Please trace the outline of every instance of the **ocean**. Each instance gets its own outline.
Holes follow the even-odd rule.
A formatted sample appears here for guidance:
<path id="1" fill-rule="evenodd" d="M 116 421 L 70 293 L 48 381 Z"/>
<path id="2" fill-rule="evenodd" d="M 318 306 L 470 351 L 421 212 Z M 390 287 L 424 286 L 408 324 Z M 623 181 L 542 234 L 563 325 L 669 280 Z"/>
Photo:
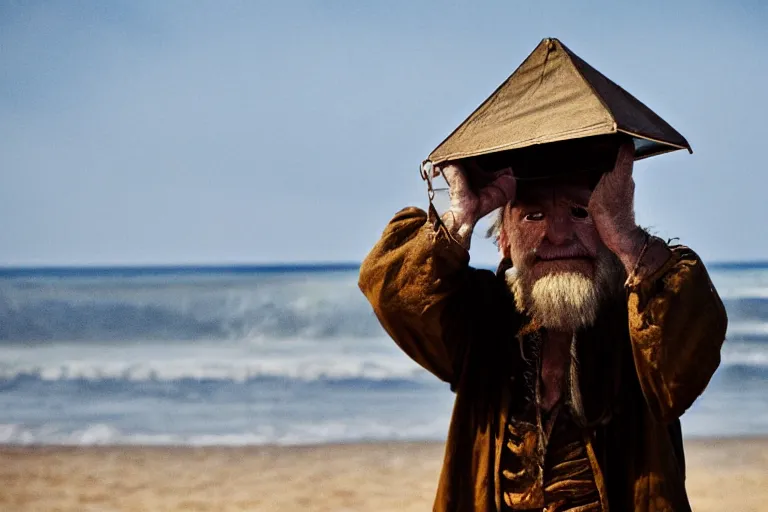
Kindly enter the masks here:
<path id="1" fill-rule="evenodd" d="M 0 270 L 0 444 L 90 444 L 211 445 L 295 444 L 393 440 L 443 440 L 446 433 L 454 397 L 448 387 L 410 361 L 385 334 L 357 286 L 357 266 L 351 265 L 300 267 L 50 269 Z M 689 437 L 768 434 L 768 265 L 710 265 L 711 276 L 729 312 L 729 329 L 721 366 L 704 394 L 683 417 L 684 434 Z"/>

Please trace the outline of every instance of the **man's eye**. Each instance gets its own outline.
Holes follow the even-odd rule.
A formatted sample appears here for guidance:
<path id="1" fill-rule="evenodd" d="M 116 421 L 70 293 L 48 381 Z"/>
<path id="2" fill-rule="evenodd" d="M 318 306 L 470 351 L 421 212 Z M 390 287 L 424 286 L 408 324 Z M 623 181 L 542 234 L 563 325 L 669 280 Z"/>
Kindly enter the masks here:
<path id="1" fill-rule="evenodd" d="M 535 212 L 525 215 L 525 220 L 530 221 L 540 221 L 544 219 L 544 214 L 541 212 Z"/>
<path id="2" fill-rule="evenodd" d="M 588 218 L 589 214 L 587 210 L 585 208 L 581 207 L 572 207 L 571 210 L 571 216 L 577 219 L 584 219 Z"/>

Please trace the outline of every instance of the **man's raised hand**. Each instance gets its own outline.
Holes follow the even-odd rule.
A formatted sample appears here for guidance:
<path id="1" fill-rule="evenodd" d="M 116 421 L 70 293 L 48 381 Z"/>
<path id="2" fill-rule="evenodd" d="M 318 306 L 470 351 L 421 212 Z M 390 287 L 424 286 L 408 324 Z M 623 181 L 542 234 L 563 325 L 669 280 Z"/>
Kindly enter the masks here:
<path id="1" fill-rule="evenodd" d="M 634 196 L 635 184 L 632 176 L 634 157 L 634 147 L 632 142 L 626 142 L 620 148 L 614 169 L 603 174 L 590 198 L 588 209 L 599 235 L 603 242 L 622 262 L 629 273 L 635 265 L 646 238 L 646 233 L 635 223 L 634 208 Z"/>
<path id="2" fill-rule="evenodd" d="M 483 217 L 496 209 L 514 201 L 516 190 L 516 180 L 511 170 L 507 169 L 491 174 L 478 169 L 467 168 L 457 163 L 448 163 L 442 167 L 437 168 L 444 176 L 449 186 L 450 199 L 451 205 L 449 211 L 443 216 L 443 220 L 451 233 L 465 248 L 469 249 L 472 233 L 476 223 Z"/>

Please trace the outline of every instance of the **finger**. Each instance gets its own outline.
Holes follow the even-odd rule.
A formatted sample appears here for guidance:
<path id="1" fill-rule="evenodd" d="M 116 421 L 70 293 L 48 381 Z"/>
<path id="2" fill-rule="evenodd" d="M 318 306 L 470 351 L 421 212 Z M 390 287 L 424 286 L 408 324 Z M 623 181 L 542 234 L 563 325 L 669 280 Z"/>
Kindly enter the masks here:
<path id="1" fill-rule="evenodd" d="M 482 217 L 507 203 L 506 193 L 496 185 L 492 185 L 485 189 L 480 199 L 478 211 L 478 218 Z"/>
<path id="2" fill-rule="evenodd" d="M 607 176 L 607 185 L 611 187 L 615 187 L 617 191 L 627 192 L 631 195 L 634 189 L 633 171 L 634 159 L 634 146 L 630 141 L 622 145 L 617 156 L 617 160 L 614 171 Z"/>
<path id="3" fill-rule="evenodd" d="M 614 174 L 613 172 L 603 172 L 600 176 L 595 186 L 590 195 L 590 204 L 594 200 L 600 195 L 602 190 L 606 187 L 606 181 L 608 178 L 608 176 Z"/>
<path id="4" fill-rule="evenodd" d="M 455 193 L 456 192 L 469 190 L 470 188 L 468 179 L 462 167 L 457 164 L 449 164 L 439 168 L 448 184 L 450 190 Z"/>
<path id="5" fill-rule="evenodd" d="M 589 206 L 593 206 L 600 202 L 604 204 L 619 201 L 625 201 L 629 195 L 631 197 L 634 190 L 634 181 L 632 175 L 626 173 L 626 170 L 616 170 L 618 171 L 604 173 L 590 196 Z"/>
<path id="6" fill-rule="evenodd" d="M 507 167 L 493 172 L 492 174 L 497 177 L 506 176 L 510 176 L 514 177 L 514 171 L 512 167 Z"/>
<path id="7" fill-rule="evenodd" d="M 491 183 L 501 180 L 501 181 L 508 182 L 512 180 L 516 181 L 514 173 L 511 168 L 506 168 L 494 172 L 488 175 Z"/>
<path id="8" fill-rule="evenodd" d="M 502 176 L 487 186 L 483 188 L 479 198 L 480 202 L 479 210 L 480 216 L 486 215 L 496 209 L 504 206 L 514 200 L 516 191 L 516 180 L 510 176 Z"/>
<path id="9" fill-rule="evenodd" d="M 491 184 L 491 185 L 499 188 L 503 193 L 508 202 L 515 198 L 517 182 L 516 179 L 511 172 L 502 174 L 496 177 Z"/>
<path id="10" fill-rule="evenodd" d="M 624 174 L 622 175 L 630 174 L 631 176 L 634 162 L 634 144 L 631 142 L 624 142 L 619 149 L 614 169 L 617 174 Z"/>

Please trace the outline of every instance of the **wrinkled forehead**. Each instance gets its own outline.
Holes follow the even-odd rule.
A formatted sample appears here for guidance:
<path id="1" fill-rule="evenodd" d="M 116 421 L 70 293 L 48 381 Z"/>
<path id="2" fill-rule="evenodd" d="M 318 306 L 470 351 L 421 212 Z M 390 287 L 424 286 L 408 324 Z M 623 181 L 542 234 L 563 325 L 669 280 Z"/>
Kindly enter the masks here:
<path id="1" fill-rule="evenodd" d="M 543 205 L 558 201 L 566 201 L 586 206 L 591 195 L 592 189 L 587 183 L 562 182 L 519 183 L 517 190 L 514 206 L 526 206 Z"/>

